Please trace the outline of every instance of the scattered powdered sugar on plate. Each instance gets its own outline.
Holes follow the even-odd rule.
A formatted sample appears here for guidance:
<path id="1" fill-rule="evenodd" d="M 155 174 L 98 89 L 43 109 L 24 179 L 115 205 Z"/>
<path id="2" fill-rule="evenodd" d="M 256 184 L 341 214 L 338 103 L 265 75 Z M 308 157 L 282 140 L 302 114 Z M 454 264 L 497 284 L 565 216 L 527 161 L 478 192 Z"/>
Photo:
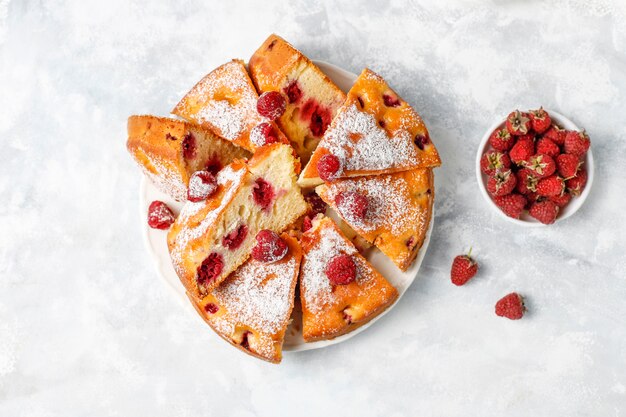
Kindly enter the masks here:
<path id="1" fill-rule="evenodd" d="M 221 324 L 215 323 L 222 330 L 229 328 L 232 332 L 236 324 L 242 324 L 257 330 L 273 334 L 279 331 L 289 319 L 290 311 L 292 303 L 291 290 L 297 266 L 295 258 L 291 257 L 290 261 L 268 264 L 250 259 L 212 293 L 221 305 L 229 312 L 226 322 Z M 220 321 L 217 316 L 215 322 Z"/>
<path id="2" fill-rule="evenodd" d="M 375 118 L 371 114 L 357 110 L 356 104 L 351 104 L 337 115 L 336 119 L 326 133 L 322 146 L 340 159 L 344 170 L 378 170 L 415 165 L 417 161 L 417 152 L 408 131 L 402 129 L 398 131 L 391 138 L 378 124 Z"/>

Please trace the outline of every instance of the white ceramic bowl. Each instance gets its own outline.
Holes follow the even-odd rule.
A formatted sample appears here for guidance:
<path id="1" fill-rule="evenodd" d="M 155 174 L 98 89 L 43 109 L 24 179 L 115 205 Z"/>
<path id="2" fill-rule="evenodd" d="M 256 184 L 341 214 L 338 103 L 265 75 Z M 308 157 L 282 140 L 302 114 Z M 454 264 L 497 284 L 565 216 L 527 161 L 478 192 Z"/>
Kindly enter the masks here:
<path id="1" fill-rule="evenodd" d="M 482 195 L 489 206 L 499 214 L 503 218 L 510 222 L 523 226 L 532 227 L 547 226 L 532 217 L 525 210 L 520 219 L 515 219 L 508 216 L 497 207 L 488 192 L 486 187 L 488 176 L 482 173 L 480 166 L 480 161 L 483 154 L 489 147 L 489 137 L 495 130 L 504 127 L 506 119 L 503 119 L 496 122 L 487 130 L 482 139 L 478 148 L 475 165 L 477 181 Z M 594 175 L 594 162 L 591 147 L 586 155 L 584 165 L 588 174 L 588 179 L 584 191 L 577 197 L 573 197 L 569 204 L 560 210 L 559 214 L 556 220 L 558 222 L 571 216 L 581 207 L 588 196 L 593 183 Z M 552 110 L 546 109 L 553 121 L 561 127 L 567 130 L 580 130 L 579 127 L 566 117 Z"/>

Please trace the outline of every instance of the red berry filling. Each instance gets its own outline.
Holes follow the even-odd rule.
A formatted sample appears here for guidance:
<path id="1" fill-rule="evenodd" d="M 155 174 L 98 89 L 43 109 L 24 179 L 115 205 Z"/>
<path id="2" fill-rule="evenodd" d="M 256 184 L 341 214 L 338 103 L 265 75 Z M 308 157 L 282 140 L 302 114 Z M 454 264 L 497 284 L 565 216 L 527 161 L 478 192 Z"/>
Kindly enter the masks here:
<path id="1" fill-rule="evenodd" d="M 185 159 L 191 159 L 195 158 L 196 154 L 196 143 L 194 135 L 190 132 L 184 135 L 182 142 L 183 155 Z"/>
<path id="2" fill-rule="evenodd" d="M 223 269 L 224 264 L 223 257 L 219 253 L 213 252 L 204 260 L 197 270 L 197 280 L 198 284 L 202 287 L 206 285 L 212 281 L 220 275 Z"/>
<path id="3" fill-rule="evenodd" d="M 316 108 L 311 117 L 310 129 L 313 134 L 318 137 L 321 137 L 327 129 L 331 121 L 331 114 L 329 110 L 320 106 Z"/>
<path id="4" fill-rule="evenodd" d="M 317 166 L 318 174 L 321 179 L 325 181 L 330 181 L 334 179 L 337 173 L 340 169 L 340 163 L 339 159 L 335 156 L 331 154 L 326 154 L 318 161 Z"/>
<path id="5" fill-rule="evenodd" d="M 302 92 L 300 89 L 296 80 L 293 80 L 284 90 L 284 91 L 288 98 L 289 102 L 290 103 L 294 103 L 298 101 L 299 101 L 302 96 Z"/>
<path id="6" fill-rule="evenodd" d="M 305 216 L 303 220 L 302 227 L 302 232 L 306 232 L 312 228 L 312 221 L 310 217 L 309 216 Z"/>
<path id="7" fill-rule="evenodd" d="M 222 164 L 218 156 L 216 155 L 215 155 L 206 163 L 205 167 L 205 171 L 209 172 L 215 176 L 222 168 Z"/>
<path id="8" fill-rule="evenodd" d="M 348 324 L 352 324 L 353 320 L 351 315 L 346 312 L 346 310 L 350 307 L 346 307 L 343 311 L 343 318 L 347 323 Z"/>
<path id="9" fill-rule="evenodd" d="M 276 233 L 270 230 L 261 230 L 256 237 L 257 244 L 253 247 L 251 255 L 253 259 L 261 262 L 270 263 L 276 262 L 282 259 L 287 255 L 288 249 L 287 243 Z"/>
<path id="10" fill-rule="evenodd" d="M 286 107 L 286 102 L 283 96 L 278 92 L 276 91 L 264 92 L 258 99 L 257 104 L 257 110 L 260 115 L 267 118 L 272 121 L 277 119 L 283 115 L 285 111 Z"/>
<path id="11" fill-rule="evenodd" d="M 258 205 L 264 210 L 268 210 L 271 206 L 275 196 L 275 192 L 273 188 L 270 183 L 259 177 L 252 188 L 254 202 Z"/>
<path id="12" fill-rule="evenodd" d="M 356 277 L 356 265 L 351 256 L 344 254 L 333 257 L 325 268 L 325 272 L 332 285 L 345 285 L 354 281 Z"/>
<path id="13" fill-rule="evenodd" d="M 212 314 L 216 314 L 219 310 L 219 308 L 216 304 L 212 303 L 208 303 L 204 306 L 204 310 L 209 313 Z"/>
<path id="14" fill-rule="evenodd" d="M 250 141 L 257 146 L 263 146 L 268 144 L 275 143 L 279 141 L 275 131 L 270 123 L 264 122 L 259 124 L 252 129 L 250 133 Z"/>
<path id="15" fill-rule="evenodd" d="M 428 135 L 419 134 L 415 136 L 414 142 L 417 147 L 421 150 L 424 150 L 425 146 L 429 143 L 429 139 Z"/>
<path id="16" fill-rule="evenodd" d="M 389 94 L 383 94 L 383 98 L 384 102 L 387 107 L 395 107 L 400 106 L 401 103 L 399 99 Z"/>
<path id="17" fill-rule="evenodd" d="M 365 218 L 368 210 L 368 199 L 364 195 L 351 191 L 346 191 L 338 194 L 335 199 L 335 202 L 341 214 L 348 218 L 361 220 Z"/>
<path id="18" fill-rule="evenodd" d="M 216 192 L 218 186 L 217 181 L 214 175 L 207 171 L 197 171 L 190 177 L 187 195 L 187 200 L 194 202 L 199 202 L 205 200 Z"/>
<path id="19" fill-rule="evenodd" d="M 170 208 L 166 204 L 161 201 L 153 201 L 150 205 L 148 211 L 148 225 L 152 228 L 157 229 L 164 230 L 168 229 L 175 220 L 174 215 Z"/>
<path id="20" fill-rule="evenodd" d="M 326 213 L 327 205 L 315 191 L 312 191 L 304 196 L 305 200 L 308 202 L 311 207 L 311 212 L 313 216 L 322 213 Z"/>
<path id="21" fill-rule="evenodd" d="M 246 237 L 248 232 L 248 227 L 245 225 L 241 225 L 223 237 L 222 242 L 223 246 L 230 250 L 234 250 L 241 246 L 242 243 Z"/>
<path id="22" fill-rule="evenodd" d="M 248 350 L 249 350 L 250 346 L 249 345 L 249 335 L 252 333 L 249 331 L 245 331 L 242 337 L 242 340 L 240 344 L 242 347 Z"/>

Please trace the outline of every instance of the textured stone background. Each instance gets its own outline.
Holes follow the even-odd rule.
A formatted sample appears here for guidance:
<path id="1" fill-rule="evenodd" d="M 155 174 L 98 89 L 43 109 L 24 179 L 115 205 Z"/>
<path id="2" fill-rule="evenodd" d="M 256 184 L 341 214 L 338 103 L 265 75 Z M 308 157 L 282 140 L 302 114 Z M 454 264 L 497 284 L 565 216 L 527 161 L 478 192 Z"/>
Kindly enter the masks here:
<path id="1" fill-rule="evenodd" d="M 333 1 L 237 2 L 114 0 L 104 2 L 0 0 L 0 383 L 0 416 L 281 416 L 298 411 L 301 415 L 420 416 L 626 416 L 626 275 L 625 176 L 617 171 L 626 165 L 626 30 L 624 1 L 385 1 L 338 6 Z M 423 115 L 445 163 L 437 172 L 437 216 L 431 245 L 418 277 L 397 307 L 367 331 L 345 343 L 322 350 L 287 355 L 281 366 L 272 366 L 240 354 L 182 309 L 157 275 L 141 240 L 138 206 L 139 172 L 125 152 L 125 118 L 132 113 L 166 114 L 190 86 L 211 69 L 233 57 L 247 58 L 272 30 L 284 36 L 311 57 L 329 61 L 357 73 L 366 65 L 379 72 Z M 477 192 L 473 168 L 476 146 L 488 125 L 512 109 L 541 106 L 562 112 L 589 131 L 597 164 L 595 185 L 586 204 L 573 218 L 552 227 L 528 230 L 509 224 L 490 211 Z M 483 268 L 468 286 L 458 289 L 448 282 L 450 259 L 471 245 Z M 492 312 L 496 299 L 513 289 L 527 295 L 531 314 L 517 323 L 498 318 Z"/>

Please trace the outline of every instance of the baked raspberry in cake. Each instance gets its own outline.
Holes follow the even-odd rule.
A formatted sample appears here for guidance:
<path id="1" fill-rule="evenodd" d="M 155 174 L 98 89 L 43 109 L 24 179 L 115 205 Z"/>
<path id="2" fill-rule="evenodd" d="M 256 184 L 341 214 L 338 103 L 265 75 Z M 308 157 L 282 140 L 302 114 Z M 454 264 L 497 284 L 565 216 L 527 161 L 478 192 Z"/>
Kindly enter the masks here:
<path id="1" fill-rule="evenodd" d="M 255 243 L 255 237 L 260 230 L 267 229 L 280 233 L 307 211 L 307 205 L 296 183 L 296 175 L 299 165 L 290 145 L 273 144 L 259 148 L 249 162 L 235 161 L 218 173 L 216 191 L 204 201 L 197 202 L 187 201 L 168 234 L 168 246 L 175 270 L 189 293 L 198 297 L 204 296 L 219 285 L 227 276 L 247 260 Z"/>
<path id="2" fill-rule="evenodd" d="M 316 191 L 323 200 L 328 203 L 349 226 L 366 240 L 376 246 L 396 264 L 401 270 L 406 271 L 416 257 L 425 239 L 431 219 L 434 196 L 433 174 L 431 169 L 422 168 L 397 173 L 341 179 L 328 184 L 317 186 Z"/>
<path id="3" fill-rule="evenodd" d="M 346 102 L 339 110 L 331 125 L 299 178 L 299 184 L 305 188 L 340 178 L 398 172 L 416 168 L 436 167 L 440 165 L 440 159 L 437 151 L 421 118 L 409 104 L 390 88 L 383 78 L 366 68 L 357 79 L 348 94 Z"/>
<path id="4" fill-rule="evenodd" d="M 193 296 L 189 297 L 199 313 L 204 319 L 221 337 L 245 352 L 264 360 L 276 363 L 280 362 L 282 357 L 282 346 L 294 303 L 294 295 L 302 254 L 298 241 L 284 232 L 280 238 L 287 244 L 288 250 L 284 258 L 276 262 L 266 263 L 251 258 L 234 272 L 217 288 L 200 300 Z"/>
<path id="5" fill-rule="evenodd" d="M 197 83 L 171 112 L 189 121 L 209 128 L 221 137 L 250 151 L 254 151 L 260 146 L 271 143 L 279 142 L 289 144 L 288 140 L 274 122 L 263 116 L 257 111 L 257 104 L 259 97 L 246 70 L 245 65 L 242 60 L 233 60 L 214 70 Z"/>
<path id="6" fill-rule="evenodd" d="M 334 338 L 347 333 L 366 323 L 381 313 L 397 299 L 399 293 L 383 276 L 379 274 L 346 238 L 331 219 L 320 215 L 313 220 L 312 228 L 303 234 L 301 241 L 303 256 L 300 278 L 300 295 L 302 308 L 303 338 L 307 342 Z"/>
<path id="7" fill-rule="evenodd" d="M 186 200 L 189 179 L 194 172 L 201 170 L 206 170 L 215 174 L 223 167 L 231 163 L 234 159 L 248 157 L 248 152 L 218 137 L 207 129 L 179 120 L 146 115 L 129 116 L 128 123 L 128 133 L 127 148 L 131 155 L 154 185 L 161 191 L 180 201 Z"/>
<path id="8" fill-rule="evenodd" d="M 251 57 L 248 65 L 251 77 L 259 92 L 277 91 L 282 93 L 286 99 L 286 110 L 278 120 L 278 124 L 290 140 L 303 163 L 307 161 L 346 98 L 344 93 L 315 65 L 299 51 L 279 36 L 272 34 Z"/>

